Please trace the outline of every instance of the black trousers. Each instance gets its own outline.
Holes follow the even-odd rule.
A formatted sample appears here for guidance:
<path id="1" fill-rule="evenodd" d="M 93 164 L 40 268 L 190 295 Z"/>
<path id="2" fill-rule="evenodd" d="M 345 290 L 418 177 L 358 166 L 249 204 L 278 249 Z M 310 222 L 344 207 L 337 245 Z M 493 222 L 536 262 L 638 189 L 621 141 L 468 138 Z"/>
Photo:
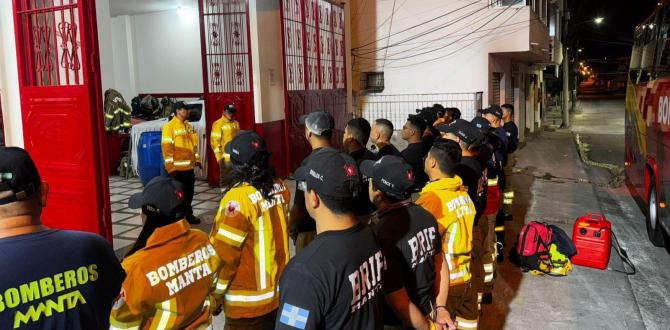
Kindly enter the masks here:
<path id="1" fill-rule="evenodd" d="M 191 206 L 194 195 L 195 175 L 193 170 L 189 170 L 187 171 L 174 171 L 174 178 L 182 184 L 184 192 L 184 202 L 186 206 L 185 215 L 187 217 L 193 216 L 193 211 Z"/>

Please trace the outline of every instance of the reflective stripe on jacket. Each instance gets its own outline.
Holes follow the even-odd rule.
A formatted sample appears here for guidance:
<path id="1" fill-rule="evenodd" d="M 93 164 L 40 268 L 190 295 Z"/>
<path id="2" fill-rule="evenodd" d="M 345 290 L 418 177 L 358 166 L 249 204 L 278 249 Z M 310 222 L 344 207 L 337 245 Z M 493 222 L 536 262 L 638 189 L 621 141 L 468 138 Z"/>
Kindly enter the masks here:
<path id="1" fill-rule="evenodd" d="M 196 229 L 191 229 L 186 219 L 156 229 L 147 241 L 147 246 L 126 258 L 122 263 L 127 275 L 122 287 L 121 293 L 114 304 L 110 316 L 110 329 L 172 329 L 176 328 L 203 329 L 211 326 L 211 316 L 214 310 L 211 293 L 221 265 L 221 261 L 217 254 L 206 233 Z"/>
<path id="2" fill-rule="evenodd" d="M 236 120 L 231 120 L 224 116 L 213 123 L 210 139 L 210 143 L 218 163 L 223 158 L 225 162 L 230 162 L 230 155 L 224 153 L 225 145 L 230 142 L 240 129 L 239 124 Z"/>
<path id="3" fill-rule="evenodd" d="M 266 200 L 259 190 L 246 183 L 239 184 L 227 192 L 221 202 L 210 237 L 218 254 L 222 257 L 223 263 L 214 294 L 218 304 L 223 304 L 225 315 L 231 318 L 251 318 L 264 315 L 278 308 L 278 285 L 279 279 L 289 259 L 287 226 L 289 191 L 283 183 L 277 181 L 274 185 L 272 199 Z"/>
<path id="4" fill-rule="evenodd" d="M 416 204 L 420 205 L 434 215 L 438 222 L 439 231 L 442 238 L 442 249 L 450 271 L 450 286 L 469 282 L 471 278 L 470 267 L 474 219 L 476 212 L 474 204 L 463 187 L 461 178 L 456 176 L 452 178 L 445 178 L 428 183 L 421 192 Z"/>
<path id="5" fill-rule="evenodd" d="M 199 158 L 198 151 L 198 135 L 188 121 L 182 121 L 175 116 L 162 128 L 162 140 L 161 144 L 164 160 L 165 167 L 167 172 L 192 170 L 195 166 L 196 162 Z"/>

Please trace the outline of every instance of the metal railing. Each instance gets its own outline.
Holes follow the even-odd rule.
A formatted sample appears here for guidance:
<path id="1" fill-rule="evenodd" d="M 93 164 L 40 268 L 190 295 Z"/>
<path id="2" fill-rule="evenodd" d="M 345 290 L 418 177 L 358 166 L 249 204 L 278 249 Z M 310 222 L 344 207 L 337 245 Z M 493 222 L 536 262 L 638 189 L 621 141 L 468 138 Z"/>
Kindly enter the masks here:
<path id="1" fill-rule="evenodd" d="M 435 104 L 440 104 L 445 107 L 454 107 L 460 110 L 463 118 L 469 120 L 475 116 L 476 110 L 482 109 L 482 98 L 483 92 L 472 92 L 470 93 L 451 93 L 429 94 L 412 94 L 390 95 L 368 95 L 360 96 L 358 102 L 359 115 L 371 122 L 376 119 L 383 118 L 390 120 L 396 129 L 402 128 L 409 114 L 415 114 L 417 109 L 432 106 Z"/>

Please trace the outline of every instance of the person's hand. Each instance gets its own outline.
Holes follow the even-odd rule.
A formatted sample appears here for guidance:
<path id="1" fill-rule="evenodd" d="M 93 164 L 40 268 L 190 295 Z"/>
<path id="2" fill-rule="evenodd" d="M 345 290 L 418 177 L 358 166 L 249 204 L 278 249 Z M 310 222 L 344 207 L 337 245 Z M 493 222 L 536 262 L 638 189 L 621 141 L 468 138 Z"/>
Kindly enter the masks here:
<path id="1" fill-rule="evenodd" d="M 445 307 L 441 307 L 436 309 L 436 319 L 435 321 L 438 326 L 438 330 L 440 325 L 443 329 L 456 330 L 456 324 L 452 319 L 448 311 Z"/>

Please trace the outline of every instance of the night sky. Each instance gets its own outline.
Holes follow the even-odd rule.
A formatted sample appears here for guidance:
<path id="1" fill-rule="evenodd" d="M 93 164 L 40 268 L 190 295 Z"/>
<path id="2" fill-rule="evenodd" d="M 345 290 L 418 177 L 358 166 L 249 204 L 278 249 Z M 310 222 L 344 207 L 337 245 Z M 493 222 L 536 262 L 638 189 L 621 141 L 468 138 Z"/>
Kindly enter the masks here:
<path id="1" fill-rule="evenodd" d="M 630 56 L 634 28 L 649 16 L 662 0 L 568 0 L 572 32 L 570 32 L 570 43 L 584 50 L 579 58 L 592 59 L 603 59 L 607 57 L 608 61 L 623 56 Z M 603 24 L 598 25 L 593 23 L 593 19 L 600 16 L 604 18 Z"/>

